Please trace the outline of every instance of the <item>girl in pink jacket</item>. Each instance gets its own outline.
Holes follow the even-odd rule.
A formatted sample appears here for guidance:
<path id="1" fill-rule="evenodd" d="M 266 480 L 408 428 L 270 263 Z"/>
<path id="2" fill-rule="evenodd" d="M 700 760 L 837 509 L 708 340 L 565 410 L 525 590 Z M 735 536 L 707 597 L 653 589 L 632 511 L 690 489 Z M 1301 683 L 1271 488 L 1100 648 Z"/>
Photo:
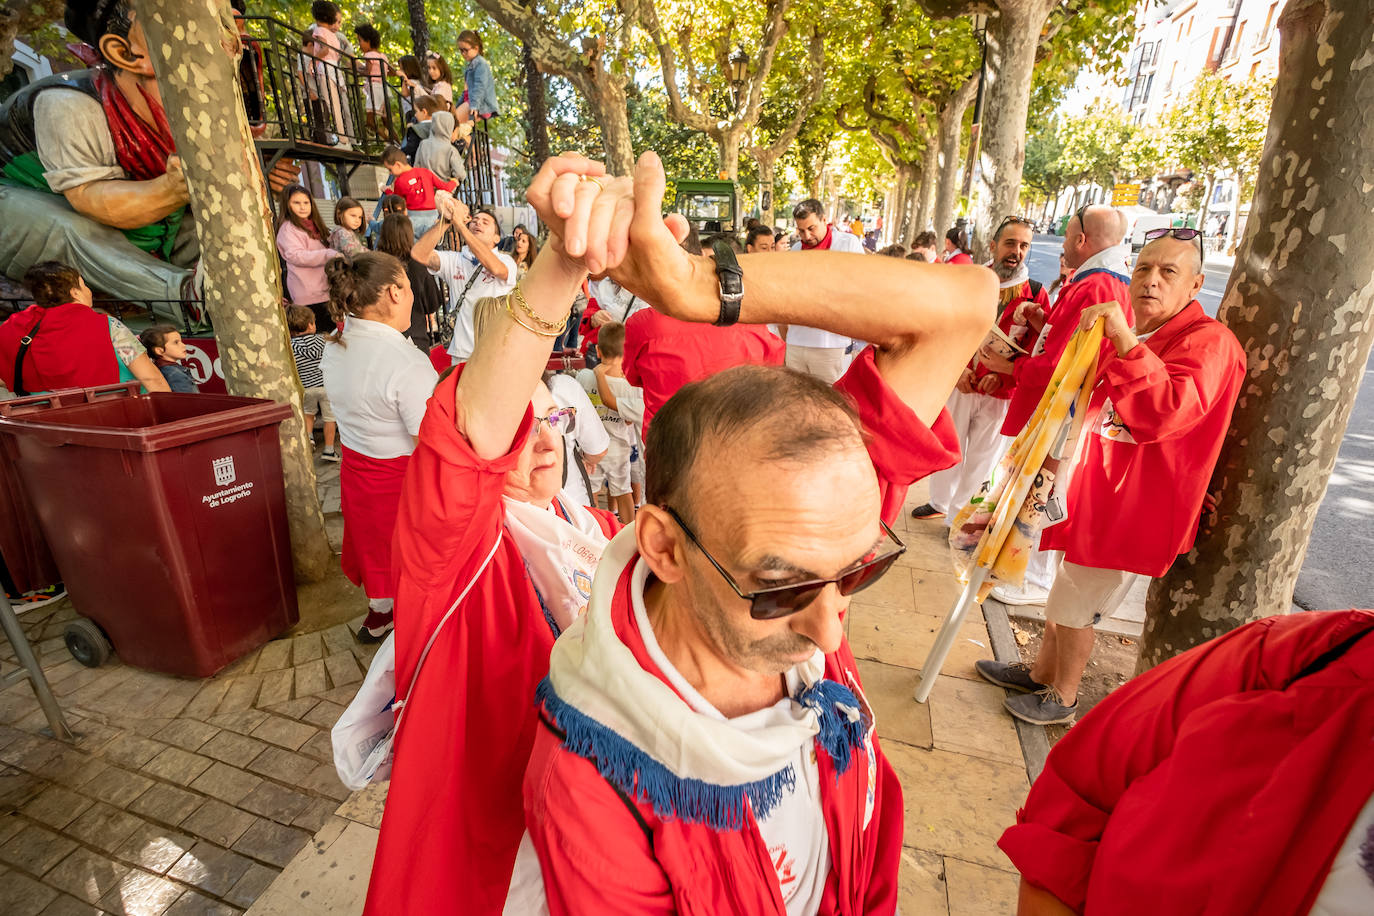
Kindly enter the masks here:
<path id="1" fill-rule="evenodd" d="M 283 190 L 279 212 L 279 224 L 276 239 L 277 248 L 286 265 L 286 284 L 288 296 L 294 304 L 307 306 L 315 313 L 317 326 L 323 332 L 334 327 L 335 321 L 328 311 L 329 287 L 323 266 L 341 253 L 327 245 L 328 233 L 311 195 L 303 186 L 294 183 Z"/>

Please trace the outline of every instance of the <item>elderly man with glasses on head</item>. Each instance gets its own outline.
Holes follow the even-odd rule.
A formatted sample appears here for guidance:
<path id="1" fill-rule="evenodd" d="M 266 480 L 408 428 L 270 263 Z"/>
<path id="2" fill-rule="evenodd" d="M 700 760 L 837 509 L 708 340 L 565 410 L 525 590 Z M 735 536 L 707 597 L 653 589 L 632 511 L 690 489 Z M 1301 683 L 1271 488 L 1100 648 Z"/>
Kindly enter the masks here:
<path id="1" fill-rule="evenodd" d="M 1006 440 L 1000 433 L 1015 380 L 1010 373 L 993 371 L 976 356 L 966 366 L 947 405 L 959 436 L 961 459 L 956 466 L 930 475 L 930 501 L 910 512 L 914 519 L 940 519 L 957 512 L 977 491 L 997 461 Z M 1033 236 L 1031 221 L 1015 215 L 1005 217 L 994 232 L 991 267 L 1000 280 L 998 325 L 984 344 L 1008 358 L 1017 352 L 1016 347 L 1030 348 L 1030 330 L 1024 319 L 1017 321 L 1017 313 L 1023 303 L 1029 303 L 1043 311 L 1049 308 L 1049 297 L 1041 284 L 1029 278 L 1027 261 Z"/>
<path id="2" fill-rule="evenodd" d="M 1195 229 L 1150 230 L 1133 270 L 1129 293 L 1134 327 L 1122 302 L 1097 303 L 1081 313 L 1080 328 L 1105 318 L 1105 340 L 1088 419 L 1091 425 L 1068 491 L 1066 521 L 1045 530 L 1042 548 L 1064 552 L 1046 603 L 1046 634 L 1033 666 L 979 660 L 976 669 L 989 681 L 1025 694 L 1004 701 L 1010 714 L 1033 724 L 1062 724 L 1075 720 L 1078 687 L 1093 646 L 1093 625 L 1116 610 L 1138 576 L 1159 576 L 1193 544 L 1210 479 L 1245 372 L 1245 354 L 1231 330 L 1205 314 L 1195 297 L 1203 284 L 1201 234 Z"/>
<path id="3" fill-rule="evenodd" d="M 528 837 L 515 871 L 541 866 L 550 914 L 894 913 L 904 814 L 899 783 L 882 753 L 843 629 L 849 598 L 886 572 L 904 548 L 890 529 L 912 481 L 957 459 L 957 444 L 943 403 L 994 318 L 995 278 L 986 268 L 937 266 L 837 252 L 701 257 L 682 251 L 660 217 L 665 177 L 657 157 L 646 153 L 631 180 L 613 179 L 581 222 L 558 197 L 540 218 L 569 240 L 568 249 L 677 318 L 696 322 L 804 325 L 874 342 L 834 387 L 788 368 L 743 365 L 683 387 L 663 406 L 649 431 L 646 500 L 634 523 L 606 547 L 586 613 L 556 642 L 540 692 L 540 723 L 524 786 Z M 570 158 L 560 167 L 591 168 Z"/>

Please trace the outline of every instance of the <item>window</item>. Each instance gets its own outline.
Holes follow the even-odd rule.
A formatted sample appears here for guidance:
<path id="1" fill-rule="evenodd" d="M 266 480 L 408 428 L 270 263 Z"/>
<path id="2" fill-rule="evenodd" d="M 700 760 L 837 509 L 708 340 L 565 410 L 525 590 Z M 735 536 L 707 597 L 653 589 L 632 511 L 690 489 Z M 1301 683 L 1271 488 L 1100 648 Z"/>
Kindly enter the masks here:
<path id="1" fill-rule="evenodd" d="M 1160 54 L 1162 47 L 1162 40 L 1155 43 L 1154 46 L 1153 55 L 1151 59 L 1151 65 L 1158 65 Z"/>
<path id="2" fill-rule="evenodd" d="M 1239 56 L 1243 41 L 1247 22 L 1243 20 L 1237 28 L 1228 49 L 1227 61 L 1235 61 Z"/>
<path id="3" fill-rule="evenodd" d="M 1175 80 L 1178 63 L 1176 60 L 1171 67 L 1169 79 L 1166 83 L 1164 91 L 1166 95 L 1170 94 Z"/>
<path id="4" fill-rule="evenodd" d="M 1266 17 L 1264 26 L 1257 43 L 1260 46 L 1267 45 L 1271 39 L 1276 24 L 1279 2 L 1274 2 L 1270 7 Z"/>
<path id="5" fill-rule="evenodd" d="M 1187 22 L 1187 35 L 1191 36 L 1192 29 L 1193 27 L 1194 17 L 1190 16 Z"/>

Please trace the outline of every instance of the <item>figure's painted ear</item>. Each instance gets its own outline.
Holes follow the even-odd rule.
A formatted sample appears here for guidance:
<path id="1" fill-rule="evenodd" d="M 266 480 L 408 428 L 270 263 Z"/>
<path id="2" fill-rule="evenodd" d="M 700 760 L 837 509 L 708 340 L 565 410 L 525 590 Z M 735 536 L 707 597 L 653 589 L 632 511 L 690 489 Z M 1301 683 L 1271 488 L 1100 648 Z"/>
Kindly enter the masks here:
<path id="1" fill-rule="evenodd" d="M 98 43 L 98 48 L 103 58 L 116 68 L 134 73 L 141 76 L 151 77 L 155 75 L 151 59 L 148 53 L 146 41 L 142 26 L 135 20 L 131 26 L 127 38 L 111 33 L 102 34 Z"/>

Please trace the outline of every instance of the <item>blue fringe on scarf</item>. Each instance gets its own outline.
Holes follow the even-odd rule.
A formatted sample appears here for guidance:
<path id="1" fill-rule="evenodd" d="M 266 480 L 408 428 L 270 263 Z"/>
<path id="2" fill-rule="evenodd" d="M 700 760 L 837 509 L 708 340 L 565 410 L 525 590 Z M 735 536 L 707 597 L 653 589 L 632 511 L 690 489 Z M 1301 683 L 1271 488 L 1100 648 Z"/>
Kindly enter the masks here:
<path id="1" fill-rule="evenodd" d="M 527 561 L 525 567 L 526 573 L 532 589 L 535 593 L 545 620 L 550 629 L 555 640 L 561 635 L 561 629 L 555 620 L 549 608 L 534 582 Z"/>
<path id="2" fill-rule="evenodd" d="M 717 831 L 738 830 L 743 826 L 746 799 L 756 818 L 765 819 L 797 783 L 792 764 L 763 779 L 745 784 L 718 785 L 694 778 L 678 777 L 645 751 L 560 699 L 546 676 L 535 693 L 564 733 L 563 747 L 595 764 L 600 775 L 627 795 L 651 804 L 656 816 L 703 824 Z M 862 745 L 866 727 L 861 717 L 854 722 L 838 707 L 845 704 L 857 712 L 861 708 L 851 691 L 836 682 L 821 680 L 803 692 L 798 701 L 818 712 L 820 724 L 819 742 L 833 760 L 837 776 L 845 772 L 852 762 L 852 748 Z"/>

